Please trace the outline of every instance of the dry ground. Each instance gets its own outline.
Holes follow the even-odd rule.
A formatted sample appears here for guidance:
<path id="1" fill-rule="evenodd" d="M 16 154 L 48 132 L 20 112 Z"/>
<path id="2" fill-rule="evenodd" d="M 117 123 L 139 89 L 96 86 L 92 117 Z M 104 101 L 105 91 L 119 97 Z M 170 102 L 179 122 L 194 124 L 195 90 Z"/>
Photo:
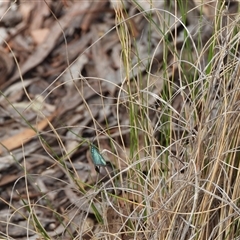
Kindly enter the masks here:
<path id="1" fill-rule="evenodd" d="M 176 1 L 153 1 L 153 6 L 147 1 L 126 1 L 124 6 L 116 1 L 53 1 L 20 1 L 3 1 L 0 6 L 0 90 L 0 235 L 2 239 L 199 239 L 239 239 L 240 233 L 239 223 L 240 209 L 239 202 L 240 192 L 236 187 L 239 183 L 239 136 L 239 91 L 238 42 L 234 37 L 234 29 L 238 24 L 238 2 L 226 1 L 221 6 L 220 1 L 184 1 L 176 7 Z M 89 151 L 90 142 L 94 142 L 110 165 L 106 167 L 100 167 L 100 173 L 96 172 Z M 226 51 L 232 59 L 226 57 Z"/>

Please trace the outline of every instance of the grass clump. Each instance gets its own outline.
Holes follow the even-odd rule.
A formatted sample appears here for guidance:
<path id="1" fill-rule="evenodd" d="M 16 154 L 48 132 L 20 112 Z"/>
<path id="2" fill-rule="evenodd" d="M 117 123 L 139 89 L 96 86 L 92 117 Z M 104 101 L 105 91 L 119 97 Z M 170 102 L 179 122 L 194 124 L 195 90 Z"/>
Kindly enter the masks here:
<path id="1" fill-rule="evenodd" d="M 146 239 L 235 239 L 239 236 L 239 201 L 240 191 L 238 186 L 239 178 L 239 115 L 238 111 L 239 97 L 238 59 L 239 43 L 237 5 L 235 5 L 235 14 L 227 12 L 232 6 L 225 7 L 224 3 L 216 4 L 213 16 L 207 20 L 204 10 L 205 4 L 198 6 L 198 16 L 194 8 L 189 4 L 164 5 L 165 9 L 155 8 L 149 3 L 149 9 L 143 10 L 137 2 L 136 7 L 145 18 L 148 23 L 148 30 L 142 29 L 142 38 L 148 34 L 148 41 L 153 41 L 154 34 L 159 34 L 160 40 L 154 49 L 150 48 L 144 61 L 141 56 L 137 47 L 139 43 L 136 38 L 132 37 L 127 23 L 131 17 L 118 18 L 119 36 L 122 46 L 124 59 L 123 66 L 126 72 L 126 90 L 129 97 L 130 135 L 131 162 L 126 163 L 132 167 L 133 175 L 128 175 L 128 183 L 136 176 L 136 184 L 141 193 L 141 208 L 137 224 L 129 214 L 129 219 L 132 223 L 134 236 L 142 236 Z M 138 68 L 145 62 L 146 73 Z M 198 23 L 195 30 L 189 21 Z M 145 173 L 143 178 L 135 172 Z"/>

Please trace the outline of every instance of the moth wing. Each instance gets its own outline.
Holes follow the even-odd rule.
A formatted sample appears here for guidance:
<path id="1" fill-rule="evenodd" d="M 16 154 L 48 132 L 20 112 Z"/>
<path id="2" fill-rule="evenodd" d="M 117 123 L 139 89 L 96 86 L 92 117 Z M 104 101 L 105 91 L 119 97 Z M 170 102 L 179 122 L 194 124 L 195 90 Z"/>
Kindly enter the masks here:
<path id="1" fill-rule="evenodd" d="M 107 165 L 105 160 L 101 154 L 99 152 L 97 148 L 93 147 L 91 149 L 92 159 L 96 167 L 97 166 L 103 166 Z"/>
<path id="2" fill-rule="evenodd" d="M 106 165 L 106 161 L 105 160 L 100 153 L 97 153 L 97 158 L 98 160 L 96 164 L 94 165 L 99 166 L 105 166 Z"/>

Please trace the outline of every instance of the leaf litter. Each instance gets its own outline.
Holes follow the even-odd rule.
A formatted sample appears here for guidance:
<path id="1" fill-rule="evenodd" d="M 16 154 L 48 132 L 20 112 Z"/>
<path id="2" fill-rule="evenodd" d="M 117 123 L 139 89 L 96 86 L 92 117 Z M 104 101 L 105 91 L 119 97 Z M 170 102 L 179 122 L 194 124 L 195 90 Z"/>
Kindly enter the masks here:
<path id="1" fill-rule="evenodd" d="M 127 240 L 128 236 L 122 233 L 122 220 L 129 214 L 127 208 L 120 213 L 114 210 L 114 206 L 104 205 L 99 201 L 100 190 L 87 187 L 91 185 L 101 189 L 98 179 L 108 183 L 106 187 L 114 190 L 113 182 L 106 178 L 106 174 L 111 174 L 111 168 L 96 173 L 90 159 L 89 144 L 93 139 L 95 145 L 109 150 L 103 154 L 105 160 L 111 159 L 116 169 L 123 170 L 127 168 L 125 156 L 129 154 L 129 128 L 123 126 L 129 126 L 128 109 L 126 102 L 128 96 L 122 86 L 126 80 L 122 67 L 121 57 L 122 51 L 117 30 L 115 26 L 116 10 L 114 1 L 19 1 L 12 4 L 7 2 L 0 5 L 0 11 L 2 18 L 0 22 L 0 32 L 4 32 L 4 41 L 1 41 L 0 73 L 0 140 L 1 144 L 0 151 L 0 236 L 8 235 L 15 239 L 25 239 L 29 236 L 38 238 L 38 229 L 28 225 L 27 219 L 31 214 L 23 204 L 31 204 L 42 226 L 52 238 L 60 236 L 64 239 L 74 239 L 81 233 L 82 239 L 90 239 L 96 232 L 104 229 L 101 224 L 97 224 L 91 204 L 95 204 L 96 209 L 104 218 L 104 224 L 109 226 L 110 233 L 117 234 Z M 162 36 L 153 31 L 151 51 L 149 54 L 148 22 L 144 14 L 138 15 L 139 11 L 134 3 L 126 2 L 127 10 L 130 17 L 137 13 L 136 18 L 130 18 L 128 25 L 132 26 L 131 37 L 136 39 L 138 54 L 134 53 L 132 57 L 133 64 L 140 65 L 133 70 L 133 76 L 137 77 L 139 72 L 145 72 L 144 81 L 150 80 L 155 95 L 162 90 L 164 75 L 160 68 L 164 52 L 164 45 L 160 43 Z M 170 23 L 167 27 L 163 14 L 160 28 L 173 31 L 175 28 L 173 15 L 169 14 Z M 169 7 L 158 1 L 154 7 L 176 13 L 174 7 Z M 108 133 L 116 142 L 115 151 L 119 159 L 114 158 L 108 137 Z M 193 21 L 188 27 L 194 33 L 195 13 L 196 9 L 187 16 Z M 158 63 L 152 63 L 152 70 L 148 68 L 149 56 L 154 56 Z M 129 197 L 129 208 L 133 208 L 134 204 L 141 201 Z M 148 1 L 140 1 L 145 12 L 149 9 Z M 124 154 L 120 142 L 123 137 L 126 145 Z M 205 27 L 202 34 L 209 37 L 209 28 Z M 183 43 L 183 36 L 178 34 L 177 43 Z M 156 99 L 148 96 L 151 105 L 155 104 Z M 153 115 L 153 126 L 159 121 Z M 169 76 L 173 74 L 174 62 L 173 68 L 169 68 Z M 121 105 L 116 100 L 120 92 Z M 115 120 L 120 112 L 120 123 Z M 204 8 L 207 18 L 210 13 Z M 158 20 L 159 15 L 153 15 L 154 19 Z M 177 100 L 173 104 L 180 104 L 181 100 Z M 89 143 L 82 144 L 85 138 Z M 40 104 L 36 110 L 36 104 Z"/>

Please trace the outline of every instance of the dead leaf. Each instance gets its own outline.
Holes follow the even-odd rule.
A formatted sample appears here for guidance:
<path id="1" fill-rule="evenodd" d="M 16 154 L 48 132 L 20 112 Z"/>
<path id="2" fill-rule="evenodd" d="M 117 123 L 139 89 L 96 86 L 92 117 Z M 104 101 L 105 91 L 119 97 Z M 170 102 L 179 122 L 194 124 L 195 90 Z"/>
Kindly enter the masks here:
<path id="1" fill-rule="evenodd" d="M 39 64 L 47 57 L 54 47 L 62 34 L 63 34 L 63 30 L 67 28 L 70 24 L 71 22 L 75 20 L 77 15 L 78 15 L 82 12 L 84 8 L 87 9 L 89 5 L 89 3 L 85 2 L 76 2 L 62 18 L 57 22 L 56 21 L 50 30 L 50 31 L 46 39 L 43 43 L 39 45 L 33 53 L 20 68 L 21 68 L 21 75 L 25 74 L 27 72 Z M 15 81 L 20 77 L 19 72 L 18 70 L 5 84 L 3 84 L 2 88 L 5 88 Z M 79 19 L 80 23 L 81 19 Z"/>
<path id="2" fill-rule="evenodd" d="M 30 20 L 30 24 L 29 28 L 33 30 L 37 30 L 41 28 L 43 26 L 43 22 L 46 17 L 50 14 L 50 10 L 48 5 L 43 1 L 34 1 L 34 6 L 33 13 Z M 27 4 L 29 4 L 28 2 Z"/>
<path id="3" fill-rule="evenodd" d="M 2 141 L 1 144 L 1 145 L 9 151 L 10 151 L 17 148 L 22 146 L 25 143 L 31 140 L 31 138 L 35 137 L 37 134 L 37 132 L 43 130 L 56 115 L 56 112 L 50 116 L 42 120 L 36 125 L 33 128 L 35 129 L 26 129 L 19 133 L 9 138 Z M 0 150 L 0 154 L 4 153 L 3 152 L 3 147 Z"/>
<path id="4" fill-rule="evenodd" d="M 5 82 L 7 78 L 13 70 L 14 66 L 13 60 L 9 53 L 4 50 L 5 49 L 0 48 L 0 85 L 4 83 Z"/>
<path id="5" fill-rule="evenodd" d="M 44 42 L 44 41 L 46 37 L 49 33 L 49 29 L 48 28 L 45 28 L 41 29 L 37 29 L 32 31 L 31 34 L 33 38 L 33 39 L 37 45 L 38 45 Z"/>

